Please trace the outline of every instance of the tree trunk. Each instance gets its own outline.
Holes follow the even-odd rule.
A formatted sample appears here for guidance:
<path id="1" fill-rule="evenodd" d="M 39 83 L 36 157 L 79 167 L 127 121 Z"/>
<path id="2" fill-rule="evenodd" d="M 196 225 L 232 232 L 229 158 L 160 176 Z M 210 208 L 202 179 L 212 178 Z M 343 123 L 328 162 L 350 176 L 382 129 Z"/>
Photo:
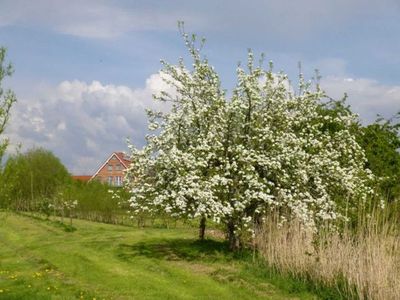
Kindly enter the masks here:
<path id="1" fill-rule="evenodd" d="M 199 238 L 200 240 L 204 240 L 205 235 L 206 223 L 206 217 L 202 216 L 200 221 L 199 230 Z"/>
<path id="2" fill-rule="evenodd" d="M 229 247 L 230 250 L 235 251 L 239 249 L 239 240 L 235 233 L 235 227 L 234 222 L 233 220 L 229 220 L 227 226 L 227 231 Z"/>
<path id="3" fill-rule="evenodd" d="M 31 206 L 35 205 L 34 204 L 34 199 L 33 184 L 33 173 L 31 170 L 30 174 L 31 184 Z M 33 208 L 36 209 L 36 207 Z M 29 205 L 27 206 L 29 207 Z M 29 210 L 29 208 L 27 209 Z"/>

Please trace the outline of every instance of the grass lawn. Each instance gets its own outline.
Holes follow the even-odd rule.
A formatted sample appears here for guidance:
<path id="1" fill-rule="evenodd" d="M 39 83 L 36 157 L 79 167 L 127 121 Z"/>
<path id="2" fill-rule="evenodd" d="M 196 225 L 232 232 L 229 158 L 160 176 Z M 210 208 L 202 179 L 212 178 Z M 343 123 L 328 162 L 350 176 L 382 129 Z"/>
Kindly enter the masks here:
<path id="1" fill-rule="evenodd" d="M 55 222 L 42 220 L 11 213 L 0 212 L 0 299 L 231 299 L 316 299 L 316 296 L 299 287 L 296 282 L 286 281 L 265 271 L 262 267 L 254 265 L 247 255 L 234 255 L 226 250 L 226 246 L 223 242 L 209 239 L 203 243 L 196 241 L 196 229 L 188 228 L 165 229 L 155 228 L 142 229 L 76 220 L 72 223 L 77 230 L 72 232 L 66 232 L 64 227 Z"/>

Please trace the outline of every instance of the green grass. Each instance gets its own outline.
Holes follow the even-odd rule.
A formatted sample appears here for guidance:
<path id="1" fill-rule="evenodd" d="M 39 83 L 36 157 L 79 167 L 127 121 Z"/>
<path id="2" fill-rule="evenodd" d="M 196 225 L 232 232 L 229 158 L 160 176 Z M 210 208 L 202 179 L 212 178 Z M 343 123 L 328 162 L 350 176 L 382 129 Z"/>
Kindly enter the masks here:
<path id="1" fill-rule="evenodd" d="M 79 220 L 74 220 L 73 224 L 74 230 L 55 222 L 9 213 L 0 212 L 0 299 L 231 299 L 316 299 L 316 296 L 309 293 L 294 282 L 284 280 L 276 276 L 268 275 L 251 262 L 251 256 L 244 254 L 233 254 L 227 251 L 226 244 L 220 241 L 210 239 L 203 242 L 196 241 L 196 231 L 192 228 L 177 228 L 173 229 L 153 228 L 140 229 L 124 226 L 110 225 Z"/>

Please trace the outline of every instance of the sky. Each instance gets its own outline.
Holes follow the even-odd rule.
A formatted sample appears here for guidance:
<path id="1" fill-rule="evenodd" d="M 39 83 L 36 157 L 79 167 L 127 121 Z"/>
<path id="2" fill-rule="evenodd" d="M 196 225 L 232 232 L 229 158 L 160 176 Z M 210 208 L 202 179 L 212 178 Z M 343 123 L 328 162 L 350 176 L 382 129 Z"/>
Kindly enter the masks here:
<path id="1" fill-rule="evenodd" d="M 147 129 L 146 108 L 165 109 L 152 100 L 152 94 L 169 88 L 160 77 L 160 58 L 175 64 L 180 57 L 187 58 L 186 50 L 177 28 L 177 21 L 184 21 L 186 30 L 207 39 L 203 52 L 220 75 L 225 89 L 230 90 L 235 86 L 235 72 L 238 62 L 246 60 L 248 48 L 252 49 L 256 54 L 265 53 L 267 60 L 272 60 L 277 71 L 282 70 L 296 81 L 299 61 L 306 78 L 311 78 L 317 68 L 322 76 L 321 85 L 331 97 L 339 99 L 347 92 L 348 103 L 364 124 L 373 123 L 378 113 L 388 119 L 400 109 L 400 0 L 297 0 L 211 1 L 99 0 L 0 0 L 0 45 L 7 48 L 7 59 L 12 62 L 15 70 L 14 75 L 3 82 L 3 88 L 10 88 L 17 94 L 18 102 L 14 105 L 6 133 L 11 143 L 8 153 L 14 153 L 20 144 L 23 151 L 35 147 L 42 147 L 52 151 L 73 174 L 92 174 L 113 151 L 127 151 L 127 137 L 134 145 L 142 146 Z"/>

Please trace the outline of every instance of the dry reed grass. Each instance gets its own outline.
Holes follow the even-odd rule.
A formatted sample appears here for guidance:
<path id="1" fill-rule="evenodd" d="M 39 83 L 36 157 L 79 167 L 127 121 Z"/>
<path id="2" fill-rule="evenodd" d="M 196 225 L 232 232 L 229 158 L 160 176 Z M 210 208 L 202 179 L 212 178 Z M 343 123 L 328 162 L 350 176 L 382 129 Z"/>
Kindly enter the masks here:
<path id="1" fill-rule="evenodd" d="M 289 274 L 298 278 L 307 278 L 319 284 L 338 289 L 346 298 L 371 299 L 382 299 L 387 300 L 400 299 L 400 236 L 393 226 L 394 222 L 385 221 L 378 221 L 380 217 L 364 218 L 364 224 L 359 224 L 356 230 L 344 229 L 341 233 L 324 231 L 316 235 L 303 229 L 297 221 L 278 226 L 277 218 L 270 217 L 258 231 L 256 237 L 256 242 L 260 253 L 272 267 L 285 274 Z"/>

